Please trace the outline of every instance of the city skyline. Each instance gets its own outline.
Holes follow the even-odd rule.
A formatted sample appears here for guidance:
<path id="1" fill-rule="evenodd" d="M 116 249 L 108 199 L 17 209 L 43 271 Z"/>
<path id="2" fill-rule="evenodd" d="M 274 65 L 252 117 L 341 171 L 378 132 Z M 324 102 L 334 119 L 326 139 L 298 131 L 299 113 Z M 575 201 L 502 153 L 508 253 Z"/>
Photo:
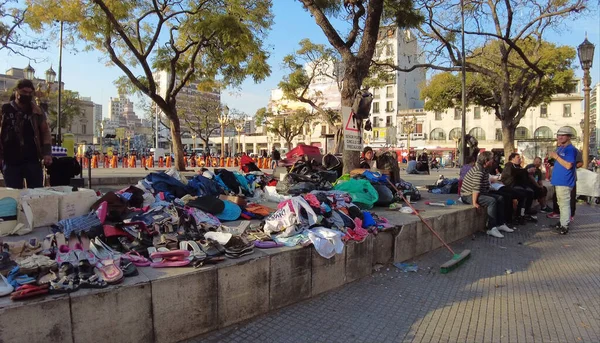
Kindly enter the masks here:
<path id="1" fill-rule="evenodd" d="M 272 11 L 275 15 L 274 24 L 266 40 L 266 47 L 270 54 L 269 63 L 272 69 L 271 76 L 257 85 L 249 79 L 236 89 L 227 89 L 222 92 L 222 103 L 253 116 L 258 108 L 267 106 L 270 94 L 285 74 L 281 67 L 282 57 L 296 50 L 301 39 L 308 38 L 315 43 L 330 45 L 321 30 L 315 23 L 313 18 L 304 10 L 299 2 L 280 3 L 274 2 Z M 112 82 L 124 74 L 115 66 L 106 66 L 107 57 L 97 51 L 84 51 L 81 44 L 74 47 L 65 47 L 63 54 L 63 80 L 66 89 L 77 91 L 82 96 L 91 98 L 94 103 L 102 105 L 103 117 L 108 118 L 109 98 L 118 96 L 117 88 Z M 597 46 L 600 44 L 600 18 L 597 10 L 584 18 L 580 18 L 567 28 L 565 23 L 564 30 L 550 30 L 545 38 L 550 41 L 562 45 L 576 46 L 581 43 L 587 34 L 588 40 Z M 36 71 L 36 77 L 42 78 L 45 71 L 51 67 L 58 71 L 58 42 L 50 41 L 48 50 L 26 52 L 31 57 L 39 61 L 31 61 L 31 65 Z M 11 54 L 6 50 L 0 50 L 0 56 L 5 63 L 0 64 L 2 74 L 11 67 L 25 68 L 30 60 L 22 56 Z M 596 49 L 594 59 L 596 63 L 591 72 L 592 84 L 597 84 L 600 80 L 600 49 Z M 138 105 L 141 99 L 138 95 L 129 96 L 134 103 L 135 112 L 142 118 L 146 116 Z M 577 77 L 583 76 L 577 57 L 574 62 Z M 296 30 L 299 26 L 303 30 Z"/>

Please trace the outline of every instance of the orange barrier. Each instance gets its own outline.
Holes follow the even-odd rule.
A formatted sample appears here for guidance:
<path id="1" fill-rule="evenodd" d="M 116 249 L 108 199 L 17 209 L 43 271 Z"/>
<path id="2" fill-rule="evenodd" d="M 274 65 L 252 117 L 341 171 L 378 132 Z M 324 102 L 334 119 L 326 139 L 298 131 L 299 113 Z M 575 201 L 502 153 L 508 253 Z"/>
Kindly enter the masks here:
<path id="1" fill-rule="evenodd" d="M 168 156 L 166 158 L 166 166 L 167 168 L 171 168 L 172 163 L 171 158 L 172 157 Z"/>
<path id="2" fill-rule="evenodd" d="M 122 158 L 122 168 L 127 168 L 127 158 L 123 157 Z"/>
<path id="3" fill-rule="evenodd" d="M 143 155 L 141 158 L 141 167 L 146 167 L 146 159 Z"/>
<path id="4" fill-rule="evenodd" d="M 109 168 L 110 166 L 110 161 L 107 155 L 105 155 L 103 159 L 103 168 Z"/>
<path id="5" fill-rule="evenodd" d="M 159 168 L 163 168 L 164 166 L 164 159 L 161 155 L 158 160 L 158 166 Z"/>
<path id="6" fill-rule="evenodd" d="M 188 166 L 188 160 L 187 156 L 184 156 L 184 164 L 187 168 Z"/>
<path id="7" fill-rule="evenodd" d="M 98 168 L 98 157 L 97 155 L 93 155 L 92 160 L 92 166 L 90 167 L 94 168 Z"/>
<path id="8" fill-rule="evenodd" d="M 117 168 L 118 160 L 118 158 L 114 155 L 113 155 L 110 166 L 112 168 Z"/>
<path id="9" fill-rule="evenodd" d="M 135 156 L 131 156 L 129 160 L 129 167 L 131 168 L 135 168 L 136 166 L 136 160 Z"/>
<path id="10" fill-rule="evenodd" d="M 154 168 L 154 160 L 153 156 L 149 156 L 147 160 L 147 167 L 150 168 Z"/>

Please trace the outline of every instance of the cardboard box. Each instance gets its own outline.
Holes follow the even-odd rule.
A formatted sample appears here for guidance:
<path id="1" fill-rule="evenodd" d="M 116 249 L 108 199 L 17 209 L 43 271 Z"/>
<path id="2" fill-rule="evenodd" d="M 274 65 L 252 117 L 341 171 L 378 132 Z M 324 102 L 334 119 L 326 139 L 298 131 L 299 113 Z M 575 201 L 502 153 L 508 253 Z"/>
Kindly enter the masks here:
<path id="1" fill-rule="evenodd" d="M 58 223 L 59 218 L 59 201 L 62 193 L 42 188 L 37 189 L 29 189 L 21 190 L 20 202 L 22 207 L 27 206 L 31 209 L 31 214 L 32 218 L 17 218 L 20 223 L 32 222 L 33 228 L 48 226 Z M 26 213 L 23 211 L 19 211 L 18 217 L 22 217 Z"/>
<path id="2" fill-rule="evenodd" d="M 20 190 L 2 187 L 0 190 L 0 236 L 6 236 L 12 233 L 14 229 L 17 224 L 18 208 L 18 202 L 20 198 Z"/>
<path id="3" fill-rule="evenodd" d="M 59 196 L 58 218 L 61 220 L 80 216 L 88 214 L 90 211 L 90 207 L 99 199 L 95 191 L 90 189 L 80 188 L 76 191 L 73 191 L 71 186 L 60 186 L 48 188 L 48 189 L 59 193 L 60 197 Z"/>

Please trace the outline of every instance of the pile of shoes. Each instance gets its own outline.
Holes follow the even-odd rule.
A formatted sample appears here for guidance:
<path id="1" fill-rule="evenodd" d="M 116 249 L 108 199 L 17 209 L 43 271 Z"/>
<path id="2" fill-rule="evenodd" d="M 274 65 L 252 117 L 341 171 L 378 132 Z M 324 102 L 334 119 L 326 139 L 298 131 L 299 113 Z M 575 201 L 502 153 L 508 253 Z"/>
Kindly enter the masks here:
<path id="1" fill-rule="evenodd" d="M 251 241 L 250 243 L 247 238 L 242 236 L 232 236 L 228 243 L 225 246 L 225 256 L 229 258 L 236 259 L 248 255 L 252 254 L 254 251 L 254 245 Z"/>

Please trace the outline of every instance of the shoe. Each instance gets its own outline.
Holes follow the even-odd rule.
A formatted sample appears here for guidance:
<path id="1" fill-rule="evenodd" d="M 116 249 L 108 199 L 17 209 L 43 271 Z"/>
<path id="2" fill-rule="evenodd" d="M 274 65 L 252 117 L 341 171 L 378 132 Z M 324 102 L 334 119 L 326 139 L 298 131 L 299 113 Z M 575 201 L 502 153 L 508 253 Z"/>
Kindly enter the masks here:
<path id="1" fill-rule="evenodd" d="M 494 237 L 499 238 L 504 238 L 504 236 L 497 230 L 499 229 L 495 227 L 487 231 L 487 234 Z"/>
<path id="2" fill-rule="evenodd" d="M 554 211 L 548 206 L 543 207 L 545 208 L 540 209 L 540 212 L 545 213 L 551 213 Z"/>
<path id="3" fill-rule="evenodd" d="M 561 226 L 560 224 L 555 228 L 554 232 L 558 234 L 565 235 L 568 233 L 569 229 L 568 227 Z"/>
<path id="4" fill-rule="evenodd" d="M 57 262 L 59 266 L 65 263 L 69 263 L 73 265 L 76 265 L 79 261 L 74 251 L 69 248 L 69 246 L 65 245 L 61 245 L 56 255 L 56 262 Z"/>
<path id="5" fill-rule="evenodd" d="M 0 274 L 0 297 L 8 295 L 13 292 L 14 288 L 7 280 L 4 276 Z"/>
<path id="6" fill-rule="evenodd" d="M 547 218 L 554 219 L 558 219 L 560 218 L 560 214 L 554 212 L 549 214 L 548 213 Z"/>
<path id="7" fill-rule="evenodd" d="M 515 231 L 515 230 L 507 226 L 506 224 L 503 224 L 499 226 L 496 228 L 500 231 L 502 231 L 510 233 Z"/>
<path id="8" fill-rule="evenodd" d="M 531 222 L 537 223 L 538 220 L 536 216 L 529 215 L 525 215 L 524 218 L 526 221 Z"/>

